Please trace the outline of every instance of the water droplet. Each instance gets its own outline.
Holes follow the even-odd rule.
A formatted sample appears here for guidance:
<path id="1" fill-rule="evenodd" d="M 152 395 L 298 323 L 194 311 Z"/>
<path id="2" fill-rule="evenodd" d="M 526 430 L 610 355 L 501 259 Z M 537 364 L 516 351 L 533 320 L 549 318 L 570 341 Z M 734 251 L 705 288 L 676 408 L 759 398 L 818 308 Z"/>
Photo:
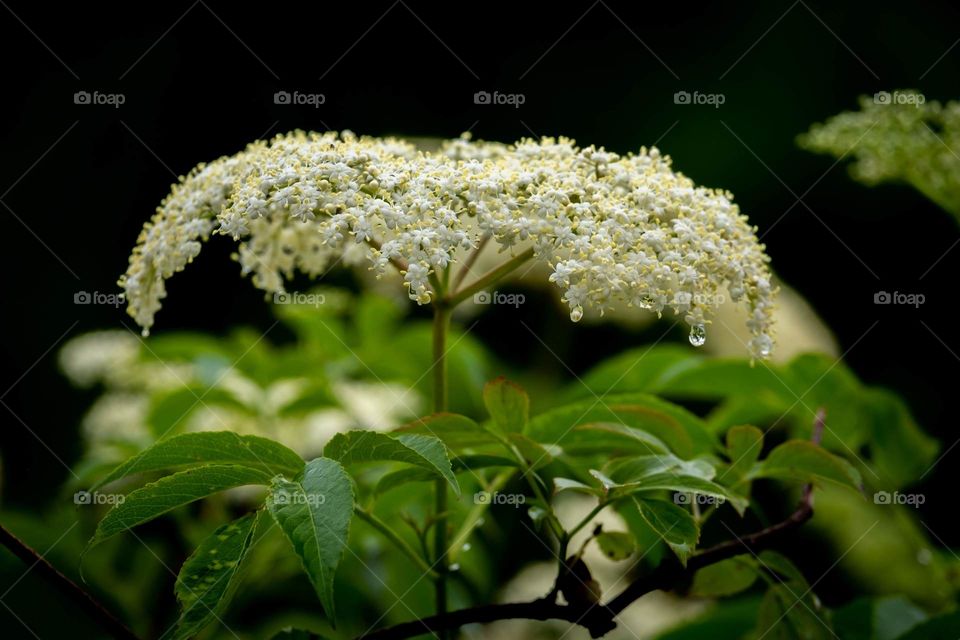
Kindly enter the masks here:
<path id="1" fill-rule="evenodd" d="M 462 550 L 465 552 L 470 550 L 471 548 L 471 544 L 469 543 L 464 543 L 462 546 Z"/>
<path id="2" fill-rule="evenodd" d="M 570 317 L 572 322 L 578 322 L 582 319 L 583 315 L 582 307 L 578 306 L 571 310 Z"/>
<path id="3" fill-rule="evenodd" d="M 460 567 L 460 563 L 454 563 L 449 566 L 449 571 L 454 572 L 459 571 Z"/>
<path id="4" fill-rule="evenodd" d="M 706 331 L 704 325 L 698 324 L 691 327 L 689 338 L 690 344 L 696 347 L 702 346 L 706 340 Z"/>

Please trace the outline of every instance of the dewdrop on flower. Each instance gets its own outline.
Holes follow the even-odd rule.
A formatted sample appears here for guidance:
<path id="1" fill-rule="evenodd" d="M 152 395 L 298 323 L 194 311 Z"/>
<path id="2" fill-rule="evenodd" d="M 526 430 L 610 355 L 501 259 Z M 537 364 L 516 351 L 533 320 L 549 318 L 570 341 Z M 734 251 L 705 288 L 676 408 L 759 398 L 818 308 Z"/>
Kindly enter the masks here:
<path id="1" fill-rule="evenodd" d="M 699 187 L 671 167 L 669 158 L 652 148 L 621 156 L 596 147 L 580 148 L 567 138 L 524 139 L 513 145 L 472 141 L 468 136 L 444 143 L 437 152 L 424 152 L 399 139 L 356 137 L 352 132 L 309 134 L 298 131 L 249 145 L 243 152 L 200 166 L 179 181 L 143 229 L 121 282 L 129 302 L 128 313 L 148 332 L 166 294 L 165 280 L 191 263 L 211 234 L 228 235 L 240 244 L 235 256 L 255 286 L 269 294 L 283 293 L 284 281 L 298 271 L 316 278 L 338 264 L 371 268 L 378 276 L 399 265 L 409 297 L 419 304 L 429 304 L 435 296 L 431 280 L 464 259 L 488 235 L 507 258 L 529 251 L 553 270 L 548 280 L 560 289 L 573 322 L 581 320 L 587 307 L 602 312 L 618 302 L 661 314 L 670 309 L 692 328 L 691 343 L 704 344 L 706 329 L 724 291 L 747 308 L 752 338 L 748 347 L 755 357 L 767 357 L 773 346 L 771 320 L 774 296 L 763 246 L 727 192 Z"/>

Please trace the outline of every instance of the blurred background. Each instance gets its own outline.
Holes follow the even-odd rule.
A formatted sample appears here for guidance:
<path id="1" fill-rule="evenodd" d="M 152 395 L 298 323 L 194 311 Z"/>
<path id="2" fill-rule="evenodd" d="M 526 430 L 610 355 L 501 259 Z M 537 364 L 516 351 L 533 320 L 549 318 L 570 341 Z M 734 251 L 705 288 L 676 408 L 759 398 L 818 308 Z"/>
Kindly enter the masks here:
<path id="1" fill-rule="evenodd" d="M 894 390 L 905 399 L 918 423 L 942 443 L 942 458 L 914 489 L 928 496 L 919 518 L 945 548 L 960 546 L 960 531 L 953 523 L 957 460 L 955 418 L 948 406 L 960 368 L 955 302 L 960 234 L 956 221 L 908 186 L 865 187 L 849 179 L 844 162 L 798 149 L 794 139 L 810 125 L 856 105 L 857 95 L 914 87 L 931 100 L 960 99 L 960 7 L 948 2 L 831 3 L 805 0 L 757 3 L 511 2 L 447 5 L 410 0 L 366 3 L 282 2 L 254 5 L 197 0 L 192 3 L 0 3 L 0 38 L 7 53 L 0 181 L 0 259 L 6 290 L 2 323 L 2 498 L 5 509 L 39 512 L 56 499 L 83 449 L 78 422 L 96 393 L 72 387 L 58 368 L 56 354 L 65 342 L 89 330 L 134 327 L 121 306 L 74 304 L 78 292 L 112 294 L 141 227 L 177 177 L 200 162 L 238 151 L 251 140 L 295 129 L 431 138 L 461 135 L 508 142 L 526 136 L 563 135 L 621 153 L 656 144 L 697 184 L 728 189 L 759 230 L 779 278 L 799 293 L 833 333 L 834 350 L 864 382 Z M 499 362 L 547 381 L 568 382 L 611 354 L 658 340 L 669 324 L 570 324 L 549 290 L 515 284 L 533 303 L 517 309 L 492 306 L 471 320 L 473 336 L 488 345 Z M 157 329 L 224 332 L 240 323 L 263 333 L 275 323 L 270 309 L 229 258 L 234 245 L 220 237 L 208 246 L 194 268 L 172 279 Z M 7 563 L 0 592 L 16 586 L 0 619 L 13 638 L 25 632 L 14 618 L 33 597 L 50 597 L 43 584 Z M 925 294 L 923 306 L 877 306 L 873 296 L 883 290 Z M 293 335 L 283 324 L 270 331 L 270 341 L 281 345 Z M 677 92 L 715 96 L 703 104 L 687 103 Z M 356 288 L 354 276 L 336 273 L 330 283 Z M 675 326 L 665 340 L 685 342 L 685 331 Z M 533 340 L 517 321 L 528 324 L 542 340 Z M 494 93 L 513 97 L 498 105 Z"/>

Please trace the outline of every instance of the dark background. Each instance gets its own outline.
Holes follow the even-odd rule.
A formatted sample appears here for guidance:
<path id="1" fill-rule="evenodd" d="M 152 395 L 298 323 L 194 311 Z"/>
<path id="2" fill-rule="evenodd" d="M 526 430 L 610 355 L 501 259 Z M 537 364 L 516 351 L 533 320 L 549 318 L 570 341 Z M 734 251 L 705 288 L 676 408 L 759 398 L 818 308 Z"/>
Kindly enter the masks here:
<path id="1" fill-rule="evenodd" d="M 856 105 L 857 95 L 898 88 L 918 88 L 930 100 L 960 98 L 960 8 L 949 2 L 873 2 L 860 5 L 813 1 L 742 3 L 537 2 L 431 3 L 410 1 L 393 3 L 79 3 L 47 6 L 39 2 L 0 2 L 0 41 L 5 50 L 0 189 L 0 270 L 4 287 L 2 323 L 2 427 L 3 495 L 6 505 L 38 510 L 57 490 L 80 451 L 75 424 L 92 396 L 70 389 L 57 370 L 55 353 L 62 341 L 85 331 L 133 324 L 120 309 L 72 304 L 76 291 L 114 292 L 139 230 L 173 181 L 199 162 L 238 151 L 250 140 L 294 129 L 350 129 L 358 133 L 454 137 L 468 129 L 481 138 L 506 141 L 533 135 L 565 135 L 622 153 L 655 143 L 699 184 L 728 188 L 762 233 L 779 276 L 799 290 L 835 332 L 847 361 L 863 380 L 893 388 L 904 395 L 921 424 L 950 447 L 955 443 L 955 415 L 947 408 L 960 366 L 955 303 L 960 231 L 955 221 L 906 185 L 865 188 L 849 179 L 844 164 L 799 150 L 794 137 L 817 121 Z M 196 267 L 174 279 L 158 327 L 220 331 L 240 322 L 267 327 L 269 312 L 260 293 L 240 277 L 226 240 L 208 248 Z M 587 329 L 538 314 L 539 305 L 526 305 L 530 326 L 541 328 L 558 354 L 578 372 L 605 355 L 649 338 L 605 326 Z M 960 544 L 960 530 L 951 526 L 948 488 L 954 483 L 960 447 L 926 476 L 923 518 L 946 544 Z M 494 313 L 484 316 L 477 330 L 507 362 L 559 367 L 538 343 Z M 873 305 L 876 290 L 924 293 L 927 301 L 920 309 Z M 275 91 L 323 93 L 327 101 L 318 108 L 274 104 Z M 674 104 L 673 94 L 678 91 L 724 94 L 722 107 Z M 524 94 L 523 106 L 473 104 L 479 90 Z M 77 91 L 124 94 L 123 106 L 74 104 Z"/>

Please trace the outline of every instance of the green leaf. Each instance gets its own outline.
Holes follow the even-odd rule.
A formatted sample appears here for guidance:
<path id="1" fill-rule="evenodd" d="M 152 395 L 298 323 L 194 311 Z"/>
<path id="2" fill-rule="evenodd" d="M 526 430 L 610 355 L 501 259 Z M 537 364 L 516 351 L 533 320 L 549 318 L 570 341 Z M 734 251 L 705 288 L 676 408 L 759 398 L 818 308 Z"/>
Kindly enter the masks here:
<path id="1" fill-rule="evenodd" d="M 757 625 L 757 633 L 782 640 L 835 640 L 836 636 L 833 631 L 828 611 L 824 610 L 802 573 L 790 559 L 780 553 L 768 550 L 760 553 L 757 559 L 758 565 L 764 570 L 758 574 L 770 585 L 761 602 Z"/>
<path id="2" fill-rule="evenodd" d="M 688 615 L 679 625 L 659 635 L 655 636 L 655 640 L 748 640 L 757 640 L 749 633 L 755 628 L 759 598 L 738 598 L 723 602 L 721 606 L 710 607 L 692 619 Z"/>
<path id="3" fill-rule="evenodd" d="M 689 594 L 693 596 L 702 597 L 726 597 L 744 591 L 753 585 L 758 577 L 756 564 L 751 557 L 737 556 L 703 568 L 696 572 Z"/>
<path id="4" fill-rule="evenodd" d="M 374 489 L 374 495 L 379 496 L 393 489 L 411 482 L 431 482 L 436 480 L 435 473 L 421 467 L 409 467 L 385 474 L 378 481 Z"/>
<path id="5" fill-rule="evenodd" d="M 522 387 L 501 377 L 485 384 L 483 392 L 483 398 L 485 406 L 496 426 L 504 433 L 521 433 L 529 420 L 529 399 Z"/>
<path id="6" fill-rule="evenodd" d="M 813 442 L 802 440 L 791 440 L 776 447 L 753 471 L 751 478 L 773 478 L 806 483 L 823 481 L 841 484 L 859 490 L 862 484 L 859 472 L 847 461 L 830 453 Z"/>
<path id="7" fill-rule="evenodd" d="M 112 536 L 149 521 L 178 507 L 230 488 L 255 484 L 269 485 L 272 475 L 261 469 L 232 465 L 207 465 L 171 474 L 137 489 L 125 496 L 124 500 L 111 509 L 99 523 L 90 545 L 95 545 Z"/>
<path id="8" fill-rule="evenodd" d="M 519 453 L 527 467 L 534 469 L 540 468 L 552 462 L 554 458 L 562 453 L 562 448 L 552 445 L 542 445 L 519 433 L 510 433 L 507 437 L 508 441 Z"/>
<path id="9" fill-rule="evenodd" d="M 730 466 L 724 475 L 729 476 L 730 484 L 735 484 L 740 480 L 748 475 L 761 454 L 763 445 L 764 435 L 760 429 L 749 425 L 738 425 L 728 430 L 726 436 L 726 452 L 730 462 Z"/>
<path id="10" fill-rule="evenodd" d="M 439 438 L 452 450 L 456 451 L 466 448 L 493 444 L 500 445 L 500 440 L 472 419 L 462 415 L 450 413 L 437 413 L 414 421 L 395 429 L 392 433 L 399 434 L 421 434 L 432 435 Z"/>
<path id="11" fill-rule="evenodd" d="M 660 453 L 667 454 L 671 450 L 663 441 L 642 429 L 631 427 L 621 423 L 609 422 L 598 422 L 576 426 L 575 432 L 586 431 L 591 432 L 590 442 L 588 446 L 578 446 L 578 451 L 591 453 L 596 452 L 604 452 L 612 456 L 618 454 L 628 455 L 633 454 Z"/>
<path id="12" fill-rule="evenodd" d="M 769 588 L 761 602 L 759 610 L 756 631 L 757 636 L 772 640 L 835 640 L 835 636 L 826 615 L 809 602 L 813 598 L 801 598 L 802 593 L 782 584 L 775 584 Z"/>
<path id="13" fill-rule="evenodd" d="M 274 478 L 271 492 L 267 499 L 267 507 L 300 558 L 303 567 L 313 585 L 328 618 L 333 623 L 335 616 L 333 592 L 334 575 L 347 543 L 350 523 L 354 508 L 353 486 L 349 476 L 338 461 L 320 457 L 307 463 L 301 476 L 293 481 L 280 477 Z"/>
<path id="14" fill-rule="evenodd" d="M 625 351 L 603 361 L 589 371 L 573 384 L 565 396 L 572 399 L 600 397 L 611 394 L 633 392 L 654 392 L 664 379 L 668 379 L 691 367 L 695 367 L 704 359 L 703 355 L 689 348 L 672 345 L 659 345 L 642 347 Z"/>
<path id="15" fill-rule="evenodd" d="M 604 531 L 596 536 L 596 541 L 600 549 L 605 556 L 611 560 L 616 561 L 621 561 L 630 557 L 636 550 L 636 542 L 632 534 L 627 532 L 613 531 L 610 532 Z"/>
<path id="16" fill-rule="evenodd" d="M 875 598 L 863 597 L 856 599 L 833 612 L 833 623 L 836 634 L 845 640 L 896 640 L 928 619 L 927 613 L 903 595 Z M 950 640 L 955 640 L 955 633 Z"/>
<path id="17" fill-rule="evenodd" d="M 956 640 L 957 636 L 957 629 L 960 629 L 960 611 L 955 611 L 944 615 L 933 618 L 915 627 L 905 634 L 899 637 L 897 640 Z"/>
<path id="18" fill-rule="evenodd" d="M 887 488 L 897 488 L 906 486 L 923 476 L 934 461 L 940 449 L 939 443 L 923 432 L 913 419 L 903 400 L 884 389 L 869 389 L 865 395 L 867 413 L 871 418 L 871 435 L 867 443 L 871 460 Z"/>
<path id="19" fill-rule="evenodd" d="M 361 431 L 357 430 L 337 434 L 324 446 L 324 456 L 345 464 L 376 461 L 393 461 L 405 463 L 428 470 L 439 478 L 447 481 L 455 493 L 460 496 L 460 488 L 452 469 L 445 445 L 441 440 L 433 436 L 414 434 L 405 434 L 394 437 L 386 434 L 373 431 Z"/>
<path id="20" fill-rule="evenodd" d="M 561 445 L 566 452 L 573 453 L 581 446 L 595 451 L 596 432 L 576 431 L 577 426 L 593 423 L 619 423 L 651 434 L 665 443 L 674 453 L 683 458 L 711 452 L 716 444 L 702 420 L 682 407 L 645 394 L 608 395 L 599 403 L 596 399 L 580 401 L 553 409 L 532 418 L 524 433 L 536 442 Z"/>
<path id="21" fill-rule="evenodd" d="M 729 501 L 736 510 L 742 514 L 748 506 L 748 501 L 744 498 L 713 482 L 699 477 L 674 473 L 658 473 L 647 476 L 635 482 L 619 483 L 603 478 L 601 474 L 591 471 L 592 475 L 599 478 L 607 491 L 607 500 L 615 500 L 635 494 L 666 490 L 676 492 L 682 495 L 690 494 L 708 496 L 720 503 Z M 675 500 L 684 500 L 680 496 L 676 496 Z"/>
<path id="22" fill-rule="evenodd" d="M 712 399 L 741 394 L 755 394 L 767 392 L 779 395 L 789 393 L 780 377 L 766 362 L 754 367 L 747 359 L 709 359 L 692 366 L 676 370 L 673 376 L 665 377 L 654 391 L 659 394 L 682 398 Z"/>
<path id="23" fill-rule="evenodd" d="M 175 584 L 175 593 L 181 607 L 174 638 L 179 640 L 193 637 L 215 620 L 219 620 L 226 609 L 238 585 L 241 565 L 251 545 L 260 512 L 256 511 L 218 528 L 200 544 L 182 566 Z"/>
<path id="24" fill-rule="evenodd" d="M 419 467 L 409 467 L 385 474 L 378 481 L 373 494 L 377 496 L 407 483 L 432 481 L 437 477 L 432 471 Z M 515 467 L 519 464 L 514 460 L 498 456 L 479 454 L 460 456 L 452 460 L 452 467 L 455 474 L 466 471 L 492 467 Z"/>
<path id="25" fill-rule="evenodd" d="M 519 463 L 515 460 L 500 456 L 481 454 L 463 455 L 456 458 L 452 461 L 453 468 L 455 473 L 463 471 L 480 469 L 494 467 L 517 467 Z"/>
<path id="26" fill-rule="evenodd" d="M 695 520 L 689 512 L 673 503 L 660 500 L 641 498 L 633 498 L 641 516 L 656 533 L 674 552 L 684 566 L 699 539 L 699 528 Z"/>
<path id="27" fill-rule="evenodd" d="M 271 474 L 286 474 L 292 477 L 303 469 L 304 463 L 300 456 L 280 443 L 261 437 L 249 435 L 238 435 L 232 431 L 186 433 L 162 440 L 120 465 L 94 486 L 92 490 L 129 475 L 143 472 L 187 467 L 205 464 L 232 464 L 261 469 Z"/>
<path id="28" fill-rule="evenodd" d="M 559 477 L 553 478 L 554 494 L 566 491 L 571 491 L 601 497 L 603 494 L 601 490 L 595 487 L 586 484 L 574 479 Z"/>
<path id="29" fill-rule="evenodd" d="M 701 459 L 686 461 L 670 454 L 646 455 L 620 459 L 610 462 L 604 469 L 604 473 L 617 482 L 623 484 L 639 481 L 646 477 L 656 474 L 668 472 L 697 477 L 706 480 L 712 480 L 716 474 L 716 469 L 708 461 Z"/>
<path id="30" fill-rule="evenodd" d="M 326 640 L 326 637 L 318 635 L 310 631 L 299 629 L 287 628 L 278 632 L 271 637 L 271 640 Z"/>

